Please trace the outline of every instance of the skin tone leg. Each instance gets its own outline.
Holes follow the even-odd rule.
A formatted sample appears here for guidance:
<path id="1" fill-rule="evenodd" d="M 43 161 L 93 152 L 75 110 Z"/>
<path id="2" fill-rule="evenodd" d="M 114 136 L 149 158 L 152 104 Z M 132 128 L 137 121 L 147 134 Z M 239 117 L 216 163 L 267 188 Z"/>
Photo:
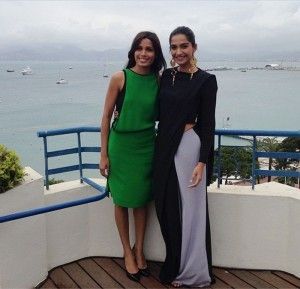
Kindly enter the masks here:
<path id="1" fill-rule="evenodd" d="M 130 246 L 129 235 L 129 226 L 128 213 L 128 209 L 123 207 L 117 206 L 115 206 L 115 219 L 116 223 L 119 233 L 123 248 L 124 254 L 125 267 L 129 273 L 137 273 L 138 271 L 137 263 L 136 263 L 134 254 L 133 253 Z"/>
<path id="2" fill-rule="evenodd" d="M 143 252 L 143 246 L 145 233 L 147 218 L 147 208 L 145 207 L 140 207 L 142 208 L 137 208 L 133 209 L 134 220 L 135 224 L 135 235 L 136 239 L 134 251 L 138 268 L 143 269 L 147 266 L 145 258 Z"/>

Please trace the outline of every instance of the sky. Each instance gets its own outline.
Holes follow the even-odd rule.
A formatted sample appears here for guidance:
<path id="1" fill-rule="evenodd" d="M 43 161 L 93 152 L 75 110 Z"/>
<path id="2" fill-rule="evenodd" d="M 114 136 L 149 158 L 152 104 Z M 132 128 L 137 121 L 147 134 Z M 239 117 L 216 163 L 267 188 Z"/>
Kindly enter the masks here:
<path id="1" fill-rule="evenodd" d="M 0 47 L 4 48 L 17 47 L 36 47 L 44 45 L 73 45 L 85 50 L 127 49 L 137 32 L 144 30 L 150 30 L 157 33 L 164 47 L 168 47 L 168 36 L 172 30 L 181 25 L 189 26 L 195 33 L 198 46 L 205 50 L 229 53 L 237 53 L 247 51 L 300 51 L 300 1 L 162 1 L 135 0 L 137 1 L 0 1 Z"/>

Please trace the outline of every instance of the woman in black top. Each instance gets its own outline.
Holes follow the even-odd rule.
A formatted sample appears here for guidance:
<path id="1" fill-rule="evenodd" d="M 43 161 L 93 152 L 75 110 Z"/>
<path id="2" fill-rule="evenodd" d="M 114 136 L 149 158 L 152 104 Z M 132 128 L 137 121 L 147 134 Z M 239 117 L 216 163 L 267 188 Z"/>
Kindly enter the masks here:
<path id="1" fill-rule="evenodd" d="M 211 251 L 210 232 L 207 205 L 207 185 L 209 184 L 212 171 L 214 144 L 215 112 L 217 85 L 215 76 L 203 71 L 197 67 L 194 55 L 197 48 L 193 31 L 186 27 L 179 27 L 171 33 L 169 40 L 172 58 L 171 63 L 173 68 L 165 70 L 162 76 L 159 94 L 159 127 L 155 150 L 153 192 L 159 222 L 166 247 L 166 258 L 161 270 L 160 277 L 161 281 L 170 283 L 177 287 L 184 285 L 199 287 L 206 286 L 213 282 L 211 258 Z"/>

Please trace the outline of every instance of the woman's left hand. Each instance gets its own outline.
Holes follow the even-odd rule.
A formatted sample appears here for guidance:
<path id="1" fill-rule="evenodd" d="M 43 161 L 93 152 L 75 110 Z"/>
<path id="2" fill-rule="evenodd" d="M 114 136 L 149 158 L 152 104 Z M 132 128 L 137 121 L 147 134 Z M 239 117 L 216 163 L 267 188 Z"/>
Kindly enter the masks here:
<path id="1" fill-rule="evenodd" d="M 199 162 L 194 169 L 192 175 L 192 179 L 189 181 L 193 183 L 187 187 L 191 188 L 189 187 L 195 187 L 201 182 L 204 168 L 205 168 L 205 164 L 200 162 Z"/>

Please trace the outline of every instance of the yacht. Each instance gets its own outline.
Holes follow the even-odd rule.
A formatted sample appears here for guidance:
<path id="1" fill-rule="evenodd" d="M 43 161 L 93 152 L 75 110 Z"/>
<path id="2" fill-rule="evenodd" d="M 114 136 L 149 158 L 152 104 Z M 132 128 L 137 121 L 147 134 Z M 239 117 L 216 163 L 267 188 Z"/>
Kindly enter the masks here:
<path id="1" fill-rule="evenodd" d="M 32 75 L 33 73 L 33 72 L 30 67 L 27 67 L 25 68 L 20 72 L 24 75 Z"/>
<path id="2" fill-rule="evenodd" d="M 14 70 L 12 69 L 7 69 L 7 72 L 14 72 Z"/>
<path id="3" fill-rule="evenodd" d="M 67 84 L 68 83 L 67 80 L 66 80 L 62 78 L 59 78 L 61 79 L 57 81 L 56 84 Z"/>

